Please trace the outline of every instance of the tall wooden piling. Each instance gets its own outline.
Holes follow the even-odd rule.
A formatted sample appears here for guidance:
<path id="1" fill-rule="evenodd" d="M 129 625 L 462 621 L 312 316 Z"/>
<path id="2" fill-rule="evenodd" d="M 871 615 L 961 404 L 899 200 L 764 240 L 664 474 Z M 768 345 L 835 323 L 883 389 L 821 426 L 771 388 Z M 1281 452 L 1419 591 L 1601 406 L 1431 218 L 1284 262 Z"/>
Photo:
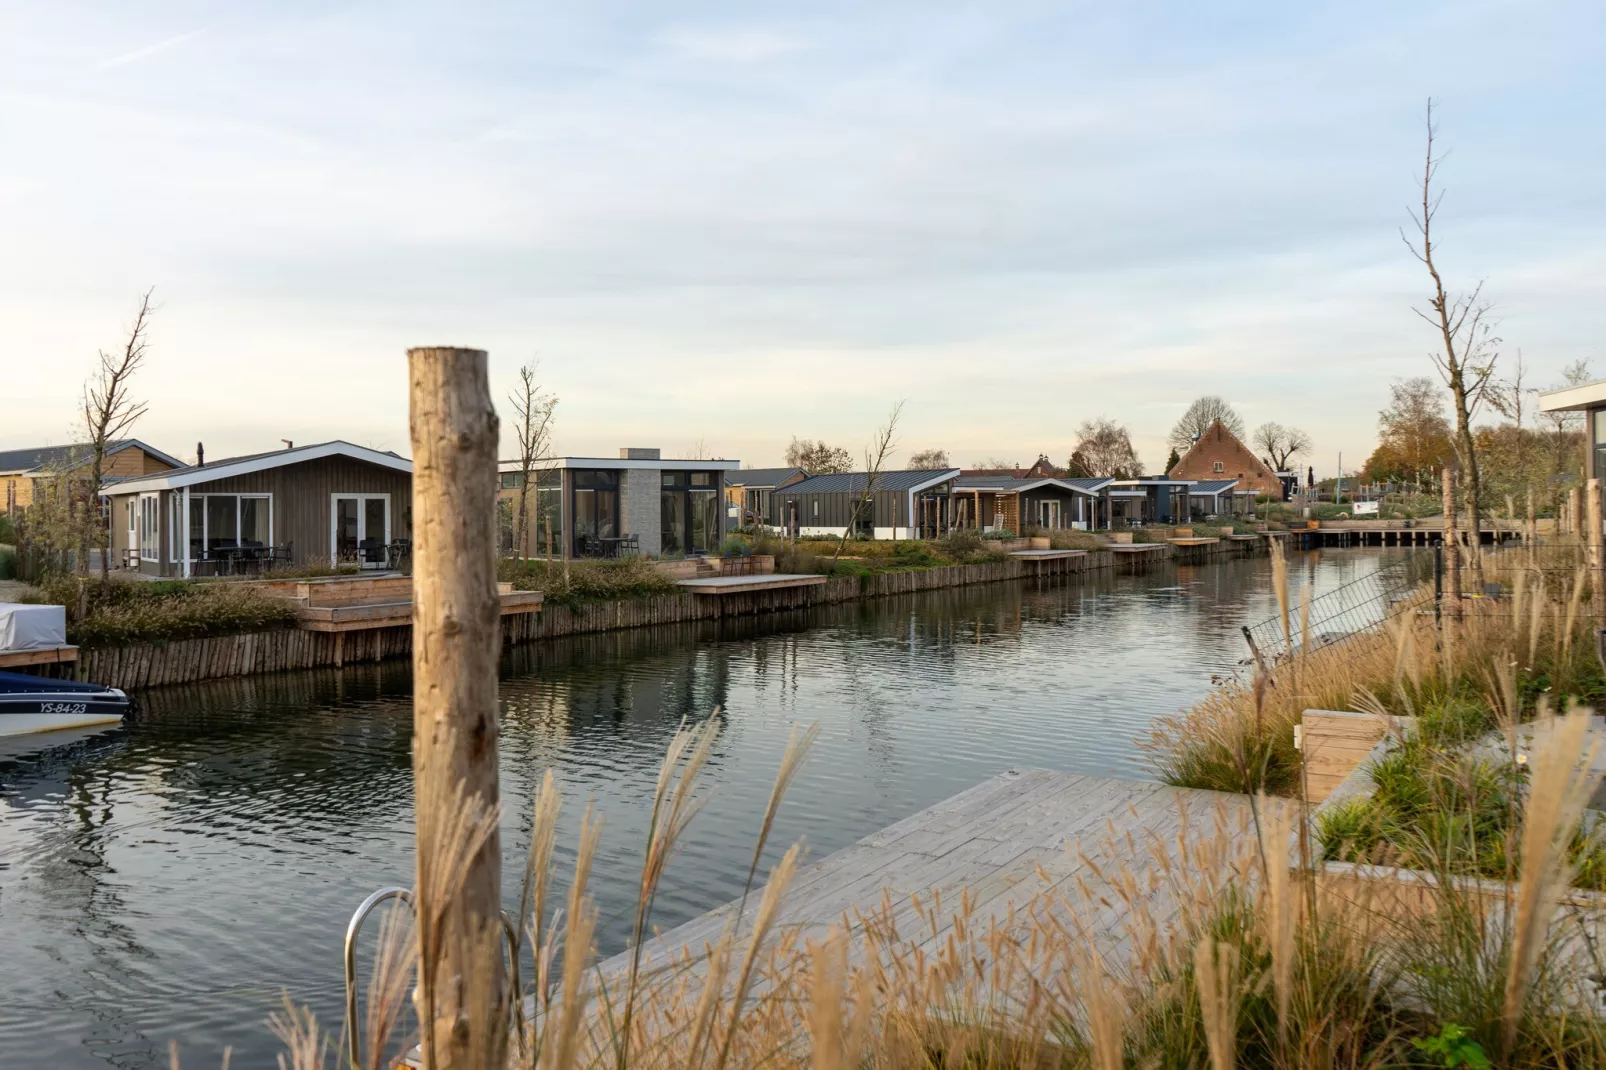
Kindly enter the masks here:
<path id="1" fill-rule="evenodd" d="M 506 1029 L 501 1017 L 505 987 L 500 906 L 500 847 L 495 818 L 499 800 L 497 679 L 499 610 L 495 566 L 495 506 L 499 424 L 490 395 L 485 351 L 445 347 L 409 349 L 413 558 L 414 772 L 420 962 L 417 998 L 425 1067 L 484 1070 L 505 1063 Z"/>
<path id="2" fill-rule="evenodd" d="M 1443 519 L 1443 547 L 1446 602 L 1453 612 L 1460 612 L 1462 591 L 1460 565 L 1460 549 L 1452 473 L 1449 467 L 1442 469 Z"/>
<path id="3" fill-rule="evenodd" d="M 1585 487 L 1587 539 L 1587 561 L 1591 578 L 1592 613 L 1597 616 L 1606 616 L 1606 550 L 1603 546 L 1602 514 L 1601 485 L 1599 479 L 1589 479 Z"/>
<path id="4" fill-rule="evenodd" d="M 1579 534 L 1581 529 L 1580 490 L 1576 485 L 1568 489 L 1567 504 L 1567 531 L 1573 534 Z"/>

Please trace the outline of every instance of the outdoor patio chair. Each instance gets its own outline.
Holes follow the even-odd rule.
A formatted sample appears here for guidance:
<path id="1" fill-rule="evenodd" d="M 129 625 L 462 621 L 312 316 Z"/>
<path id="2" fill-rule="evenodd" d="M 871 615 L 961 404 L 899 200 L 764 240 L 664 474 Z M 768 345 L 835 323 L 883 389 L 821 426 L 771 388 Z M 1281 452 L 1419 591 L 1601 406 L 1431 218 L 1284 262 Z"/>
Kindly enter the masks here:
<path id="1" fill-rule="evenodd" d="M 385 546 L 375 539 L 365 539 L 359 544 L 358 553 L 360 567 L 382 569 L 387 565 L 387 554 Z"/>

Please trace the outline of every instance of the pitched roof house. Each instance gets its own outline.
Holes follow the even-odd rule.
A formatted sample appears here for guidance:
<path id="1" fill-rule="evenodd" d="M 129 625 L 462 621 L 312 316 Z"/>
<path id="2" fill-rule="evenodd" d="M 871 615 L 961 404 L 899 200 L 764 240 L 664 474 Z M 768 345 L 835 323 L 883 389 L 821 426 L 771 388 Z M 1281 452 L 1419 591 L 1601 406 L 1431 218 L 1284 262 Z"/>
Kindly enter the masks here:
<path id="1" fill-rule="evenodd" d="M 57 446 L 31 447 L 0 451 L 0 513 L 26 508 L 33 503 L 36 483 L 67 471 L 75 479 L 88 479 L 92 447 L 85 443 Z M 122 439 L 108 443 L 103 469 L 103 480 L 110 482 L 180 467 L 184 462 L 137 439 Z"/>
<path id="2" fill-rule="evenodd" d="M 954 524 L 952 495 L 960 469 L 922 469 L 881 472 L 869 493 L 871 508 L 854 511 L 865 498 L 869 478 L 865 472 L 816 475 L 773 491 L 772 502 L 779 526 L 803 536 L 840 536 L 854 522 L 853 534 L 882 539 L 928 538 L 947 533 Z"/>
<path id="3" fill-rule="evenodd" d="M 1283 492 L 1283 485 L 1269 464 L 1256 456 L 1217 419 L 1200 437 L 1169 473 L 1172 478 L 1188 480 L 1210 480 L 1231 479 L 1236 481 L 1238 490 L 1268 495 L 1280 499 Z"/>
<path id="4" fill-rule="evenodd" d="M 114 561 L 148 574 L 183 577 L 235 571 L 242 564 L 255 567 L 270 559 L 275 564 L 316 565 L 353 561 L 370 567 L 385 564 L 387 551 L 410 537 L 412 462 L 395 454 L 339 440 L 217 460 L 106 484 L 101 492 L 112 501 L 111 532 Z"/>

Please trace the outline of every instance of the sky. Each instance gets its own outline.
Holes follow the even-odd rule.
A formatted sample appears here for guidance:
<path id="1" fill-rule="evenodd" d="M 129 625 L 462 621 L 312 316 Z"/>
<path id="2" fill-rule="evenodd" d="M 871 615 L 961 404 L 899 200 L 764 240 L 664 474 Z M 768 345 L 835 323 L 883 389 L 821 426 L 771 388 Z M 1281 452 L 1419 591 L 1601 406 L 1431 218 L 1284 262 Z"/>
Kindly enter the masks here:
<path id="1" fill-rule="evenodd" d="M 1434 332 L 1416 317 L 1428 280 L 1399 237 L 1420 182 L 1425 100 L 1439 100 L 1441 269 L 1456 290 L 1486 280 L 1508 366 L 1520 352 L 1535 386 L 1585 358 L 1606 378 L 1606 137 L 1606 5 L 1589 2 L 1089 3 L 537 4 L 8 0 L 0 6 L 0 448 L 71 441 L 78 394 L 99 350 L 119 347 L 140 293 L 153 286 L 158 307 L 136 393 L 150 405 L 134 434 L 188 460 L 201 440 L 212 458 L 335 437 L 408 454 L 405 349 L 446 343 L 486 349 L 499 401 L 528 360 L 558 398 L 557 452 L 613 456 L 622 445 L 776 465 L 793 435 L 861 450 L 900 399 L 902 453 L 940 446 L 956 464 L 1069 456 L 1081 421 L 1106 415 L 1128 426 L 1146 466 L 1161 467 L 1166 433 L 1193 397 L 1224 395 L 1253 427 L 1270 419 L 1309 431 L 1318 474 L 1365 459 L 1391 380 L 1430 373 Z M 504 455 L 512 455 L 511 412 L 503 402 Z"/>

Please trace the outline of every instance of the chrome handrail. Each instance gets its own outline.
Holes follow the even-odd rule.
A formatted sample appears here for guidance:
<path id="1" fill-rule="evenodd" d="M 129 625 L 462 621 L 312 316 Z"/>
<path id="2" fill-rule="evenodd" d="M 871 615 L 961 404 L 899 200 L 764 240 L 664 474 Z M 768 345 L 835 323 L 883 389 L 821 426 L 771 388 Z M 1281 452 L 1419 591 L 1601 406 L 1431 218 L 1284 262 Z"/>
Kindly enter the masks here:
<path id="1" fill-rule="evenodd" d="M 399 899 L 411 908 L 413 901 L 412 891 L 399 886 L 382 888 L 368 896 L 357 909 L 348 923 L 344 944 L 346 1019 L 349 1061 L 354 1070 L 362 1065 L 360 1059 L 360 1034 L 357 1017 L 356 946 L 361 927 L 370 912 L 389 899 Z"/>
<path id="2" fill-rule="evenodd" d="M 360 1049 L 360 1035 L 357 1016 L 356 944 L 363 923 L 369 914 L 382 903 L 397 898 L 410 908 L 414 908 L 414 897 L 410 889 L 398 886 L 381 888 L 369 895 L 359 906 L 348 923 L 344 944 L 344 959 L 347 1044 L 349 1060 L 353 1068 L 361 1068 Z M 519 1043 L 523 1044 L 523 1030 L 520 968 L 518 958 L 519 937 L 516 924 L 506 911 L 499 911 L 500 920 L 507 946 L 512 999 L 514 1003 Z"/>

